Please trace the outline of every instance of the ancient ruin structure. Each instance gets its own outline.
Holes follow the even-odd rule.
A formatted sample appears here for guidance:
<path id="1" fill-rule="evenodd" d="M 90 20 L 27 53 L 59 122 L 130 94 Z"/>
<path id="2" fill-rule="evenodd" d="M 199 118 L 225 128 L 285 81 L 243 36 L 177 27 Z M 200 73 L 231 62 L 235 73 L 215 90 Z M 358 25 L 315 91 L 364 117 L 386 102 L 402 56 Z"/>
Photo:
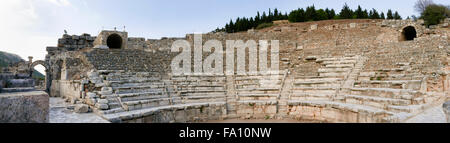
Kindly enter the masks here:
<path id="1" fill-rule="evenodd" d="M 0 71 L 0 123 L 45 123 L 49 122 L 49 97 L 47 93 L 42 91 L 35 90 L 36 82 L 32 77 L 33 71 L 35 66 L 40 64 L 47 67 L 47 64 L 43 61 L 32 61 L 33 57 L 29 57 L 28 61 L 24 61 L 12 64 L 8 68 L 2 69 L 5 71 Z"/>
<path id="2" fill-rule="evenodd" d="M 214 33 L 202 34 L 203 42 L 212 39 L 220 40 L 225 48 L 225 40 L 280 40 L 279 56 L 280 64 L 278 78 L 260 75 L 173 75 L 170 66 L 172 59 L 180 53 L 171 51 L 171 44 L 176 40 L 183 39 L 189 41 L 192 46 L 194 42 L 193 34 L 189 34 L 182 38 L 165 38 L 158 40 L 128 37 L 128 33 L 119 31 L 102 31 L 96 38 L 87 34 L 79 35 L 65 35 L 59 40 L 57 47 L 47 47 L 48 54 L 45 61 L 36 63 L 44 65 L 47 69 L 46 85 L 51 96 L 64 98 L 73 103 L 89 105 L 95 113 L 112 122 L 200 122 L 208 120 L 241 119 L 295 119 L 303 121 L 328 122 L 402 122 L 431 107 L 441 106 L 449 94 L 450 82 L 449 72 L 450 32 L 447 28 L 427 29 L 419 22 L 407 20 L 340 20 L 300 23 L 290 23 L 280 22 L 275 26 L 266 29 L 237 33 Z M 205 57 L 212 53 L 204 52 Z"/>

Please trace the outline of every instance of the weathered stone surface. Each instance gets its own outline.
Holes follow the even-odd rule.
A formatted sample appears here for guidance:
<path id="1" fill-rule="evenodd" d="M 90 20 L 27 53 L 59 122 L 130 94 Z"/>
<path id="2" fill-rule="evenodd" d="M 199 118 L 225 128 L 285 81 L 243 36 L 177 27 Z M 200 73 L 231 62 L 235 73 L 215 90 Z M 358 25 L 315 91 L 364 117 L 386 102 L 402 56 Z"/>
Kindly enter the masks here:
<path id="1" fill-rule="evenodd" d="M 88 105 L 82 104 L 77 104 L 74 109 L 74 112 L 77 113 L 86 113 L 90 110 L 89 109 Z"/>
<path id="2" fill-rule="evenodd" d="M 98 98 L 98 95 L 97 94 L 92 92 L 89 92 L 86 94 L 87 98 Z"/>
<path id="3" fill-rule="evenodd" d="M 444 111 L 447 117 L 447 122 L 450 123 L 450 101 L 445 103 L 444 102 L 443 109 L 444 107 Z"/>
<path id="4" fill-rule="evenodd" d="M 4 93 L 0 94 L 0 122 L 3 123 L 45 123 L 49 122 L 49 96 L 45 92 L 37 91 L 32 92 L 26 92 L 8 93 Z"/>
<path id="5" fill-rule="evenodd" d="M 98 103 L 97 102 L 96 107 L 102 110 L 106 110 L 110 108 L 109 107 L 108 104 L 104 104 Z"/>

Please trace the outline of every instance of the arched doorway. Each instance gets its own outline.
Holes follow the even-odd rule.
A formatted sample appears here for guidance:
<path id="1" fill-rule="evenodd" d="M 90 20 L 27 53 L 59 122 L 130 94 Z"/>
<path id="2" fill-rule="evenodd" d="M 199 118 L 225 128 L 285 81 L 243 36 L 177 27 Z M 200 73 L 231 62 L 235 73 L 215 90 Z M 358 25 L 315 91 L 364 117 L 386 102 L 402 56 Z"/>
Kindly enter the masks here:
<path id="1" fill-rule="evenodd" d="M 40 89 L 45 90 L 43 91 L 49 92 L 49 88 L 50 88 L 49 84 L 50 84 L 48 75 L 49 76 L 48 72 L 49 66 L 44 62 L 46 61 L 39 60 L 34 62 L 33 62 L 30 67 L 31 74 L 30 76 L 37 80 L 36 81 L 36 86 L 40 87 Z M 33 71 L 35 71 L 35 67 L 38 67 L 36 66 L 41 66 L 45 69 L 45 73 L 41 73 L 46 75 L 43 76 L 45 77 L 39 77 L 43 75 L 35 75 L 38 74 Z"/>
<path id="2" fill-rule="evenodd" d="M 111 49 L 121 49 L 122 45 L 122 37 L 117 34 L 110 34 L 112 35 L 108 36 L 107 41 L 107 46 Z"/>
<path id="3" fill-rule="evenodd" d="M 406 41 L 415 40 L 413 39 L 417 37 L 417 32 L 415 28 L 416 27 L 410 26 L 408 26 L 402 29 L 401 41 Z"/>

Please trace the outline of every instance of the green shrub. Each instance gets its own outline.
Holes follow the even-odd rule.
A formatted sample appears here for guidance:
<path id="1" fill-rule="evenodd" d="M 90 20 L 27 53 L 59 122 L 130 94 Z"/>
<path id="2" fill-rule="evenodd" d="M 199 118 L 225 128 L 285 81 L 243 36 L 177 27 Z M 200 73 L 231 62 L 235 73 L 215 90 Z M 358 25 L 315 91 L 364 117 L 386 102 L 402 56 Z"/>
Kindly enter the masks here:
<path id="1" fill-rule="evenodd" d="M 450 16 L 450 11 L 448 7 L 442 5 L 438 5 L 434 4 L 426 7 L 425 11 L 423 11 L 422 16 L 423 20 L 424 18 L 425 24 L 426 26 L 435 25 L 439 24 L 441 21 L 445 19 L 445 18 Z"/>
<path id="2" fill-rule="evenodd" d="M 261 29 L 273 26 L 275 24 L 271 23 L 261 23 L 263 24 L 259 24 L 256 28 L 257 29 Z"/>

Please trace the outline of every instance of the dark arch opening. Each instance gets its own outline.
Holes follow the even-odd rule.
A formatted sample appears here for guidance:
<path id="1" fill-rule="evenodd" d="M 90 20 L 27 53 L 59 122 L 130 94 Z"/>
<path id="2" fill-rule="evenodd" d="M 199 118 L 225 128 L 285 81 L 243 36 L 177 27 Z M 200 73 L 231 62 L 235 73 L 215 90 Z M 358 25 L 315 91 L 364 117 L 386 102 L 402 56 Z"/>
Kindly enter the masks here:
<path id="1" fill-rule="evenodd" d="M 121 36 L 120 36 L 117 34 L 110 34 L 112 35 L 108 36 L 107 41 L 107 46 L 111 49 L 120 49 L 122 46 L 122 40 Z"/>
<path id="2" fill-rule="evenodd" d="M 402 31 L 402 40 L 404 41 L 415 40 L 413 39 L 417 37 L 417 33 L 415 28 L 412 26 L 409 26 L 405 27 Z"/>

